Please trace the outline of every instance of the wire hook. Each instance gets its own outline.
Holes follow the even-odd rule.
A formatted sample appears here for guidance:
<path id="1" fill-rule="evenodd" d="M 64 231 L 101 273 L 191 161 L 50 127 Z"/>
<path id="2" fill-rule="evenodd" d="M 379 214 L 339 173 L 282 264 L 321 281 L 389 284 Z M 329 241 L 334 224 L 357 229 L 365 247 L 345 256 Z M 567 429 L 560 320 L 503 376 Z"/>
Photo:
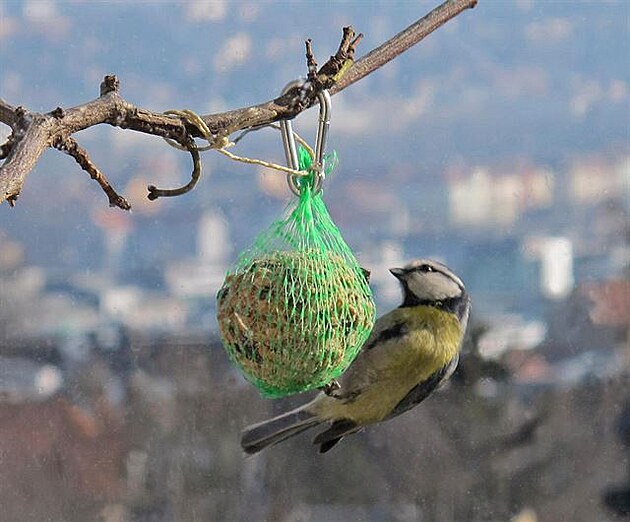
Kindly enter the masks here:
<path id="1" fill-rule="evenodd" d="M 311 166 L 311 170 L 315 177 L 315 181 L 313 189 L 313 194 L 317 194 L 321 191 L 325 174 L 323 168 L 323 160 L 330 122 L 331 104 L 331 97 L 328 90 L 322 90 L 317 95 L 320 106 L 315 146 L 315 157 Z M 281 130 L 285 155 L 288 167 L 294 170 L 299 170 L 299 163 L 298 154 L 291 122 L 290 120 L 284 119 L 279 121 Z M 294 174 L 288 174 L 287 177 L 288 184 L 293 193 L 300 196 L 300 189 Z M 284 94 L 293 88 L 304 84 L 299 80 L 293 80 L 283 89 L 282 94 Z"/>

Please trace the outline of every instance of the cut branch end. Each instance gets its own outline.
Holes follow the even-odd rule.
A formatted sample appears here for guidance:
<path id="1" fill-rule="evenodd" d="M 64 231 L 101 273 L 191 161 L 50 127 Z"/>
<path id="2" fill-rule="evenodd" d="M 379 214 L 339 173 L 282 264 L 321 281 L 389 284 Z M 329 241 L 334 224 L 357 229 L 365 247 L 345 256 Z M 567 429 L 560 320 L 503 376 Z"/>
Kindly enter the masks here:
<path id="1" fill-rule="evenodd" d="M 120 82 L 116 75 L 106 75 L 103 81 L 100 86 L 100 95 L 103 96 L 111 92 L 119 93 Z"/>

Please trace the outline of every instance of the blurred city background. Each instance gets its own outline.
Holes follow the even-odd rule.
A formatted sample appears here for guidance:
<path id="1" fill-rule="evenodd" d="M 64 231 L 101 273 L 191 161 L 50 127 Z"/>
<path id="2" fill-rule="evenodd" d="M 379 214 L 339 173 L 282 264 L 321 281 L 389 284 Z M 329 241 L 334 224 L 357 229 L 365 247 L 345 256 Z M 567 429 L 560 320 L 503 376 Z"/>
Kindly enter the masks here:
<path id="1" fill-rule="evenodd" d="M 190 158 L 157 138 L 102 125 L 75 136 L 133 207 L 131 214 L 110 207 L 97 185 L 66 156 L 48 150 L 28 179 L 16 208 L 0 205 L 0 521 L 200 521 L 204 520 L 513 522 L 606 521 L 630 515 L 630 295 L 629 2 L 615 1 L 480 0 L 478 7 L 458 17 L 393 62 L 333 98 L 330 142 L 341 162 L 323 188 L 330 213 L 363 266 L 369 269 L 380 314 L 398 304 L 401 293 L 387 269 L 420 256 L 438 258 L 459 273 L 472 294 L 473 313 L 462 363 L 450 386 L 410 413 L 343 441 L 334 451 L 320 457 L 306 434 L 255 457 L 244 458 L 239 446 L 240 429 L 306 399 L 264 400 L 229 363 L 216 332 L 215 295 L 229 266 L 262 229 L 281 215 L 291 196 L 283 175 L 206 153 L 202 180 L 194 191 L 182 197 L 148 202 L 146 185 L 174 187 L 189 179 Z M 117 74 L 126 100 L 154 111 L 187 108 L 206 114 L 273 99 L 287 82 L 305 74 L 304 39 L 311 37 L 320 65 L 336 50 L 344 24 L 366 34 L 357 54 L 366 53 L 435 7 L 438 0 L 342 2 L 275 1 L 103 2 L 38 0 L 0 2 L 0 98 L 39 112 L 77 105 L 96 97 L 104 74 Z M 264 129 L 241 140 L 234 152 L 278 162 L 283 158 L 279 133 Z M 298 117 L 294 127 L 309 140 L 314 134 L 314 109 Z M 0 125 L 0 142 L 11 129 Z"/>

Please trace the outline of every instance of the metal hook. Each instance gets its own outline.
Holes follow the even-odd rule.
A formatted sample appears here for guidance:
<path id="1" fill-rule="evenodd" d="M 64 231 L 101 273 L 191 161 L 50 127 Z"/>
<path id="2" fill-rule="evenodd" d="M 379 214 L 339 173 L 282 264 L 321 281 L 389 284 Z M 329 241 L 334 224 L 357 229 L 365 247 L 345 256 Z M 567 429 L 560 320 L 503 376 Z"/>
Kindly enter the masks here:
<path id="1" fill-rule="evenodd" d="M 297 171 L 299 167 L 299 162 L 297 150 L 291 122 L 288 120 L 284 119 L 279 122 L 282 135 L 283 145 L 286 159 L 288 167 Z M 294 80 L 285 86 L 282 92 L 283 95 L 287 93 L 292 88 L 300 86 L 303 83 L 299 80 Z"/>
<path id="2" fill-rule="evenodd" d="M 315 194 L 319 193 L 322 187 L 324 178 L 323 161 L 328 131 L 330 125 L 331 99 L 328 89 L 318 92 L 319 107 L 320 106 L 315 146 L 315 157 L 311 169 L 315 177 L 315 181 L 313 192 Z M 299 159 L 291 122 L 292 121 L 284 119 L 279 121 L 281 130 L 285 155 L 287 163 L 290 169 L 299 170 Z M 296 176 L 292 174 L 287 174 L 287 180 L 290 188 L 296 195 L 300 196 L 300 189 L 297 183 Z M 299 79 L 291 82 L 283 89 L 282 94 L 284 94 L 293 88 L 303 84 Z"/>

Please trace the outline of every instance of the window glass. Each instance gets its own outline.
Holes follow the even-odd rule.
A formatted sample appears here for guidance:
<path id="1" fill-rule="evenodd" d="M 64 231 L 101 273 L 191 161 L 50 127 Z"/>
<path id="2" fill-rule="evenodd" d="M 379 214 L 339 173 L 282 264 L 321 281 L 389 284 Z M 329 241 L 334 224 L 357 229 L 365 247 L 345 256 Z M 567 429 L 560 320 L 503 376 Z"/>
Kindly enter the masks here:
<path id="1" fill-rule="evenodd" d="M 422 257 L 442 261 L 461 277 L 472 299 L 472 311 L 459 365 L 449 382 L 412 411 L 349 436 L 323 456 L 312 443 L 316 429 L 247 458 L 239 446 L 243 428 L 307 402 L 314 392 L 276 400 L 264 399 L 229 360 L 217 331 L 216 295 L 230 266 L 267 226 L 280 217 L 293 197 L 282 173 L 229 160 L 213 151 L 202 153 L 203 175 L 196 189 L 180 197 L 147 200 L 147 185 L 169 188 L 187 183 L 192 167 L 189 155 L 171 148 L 158 137 L 99 124 L 73 136 L 132 207 L 131 213 L 109 207 L 107 197 L 73 159 L 51 148 L 28 176 L 15 208 L 0 204 L 0 519 L 9 521 L 191 521 L 195 520 L 342 521 L 602 521 L 630 514 L 630 389 L 628 385 L 630 308 L 630 155 L 628 147 L 628 4 L 624 2 L 481 1 L 395 60 L 334 97 L 327 151 L 336 150 L 340 163 L 325 180 L 323 196 L 332 217 L 369 277 L 380 316 L 402 303 L 400 285 L 388 270 Z M 311 38 L 319 65 L 336 51 L 345 24 L 364 34 L 356 55 L 367 53 L 435 7 L 430 1 L 305 2 L 301 1 L 81 2 L 26 0 L 0 3 L 0 98 L 39 113 L 79 105 L 97 97 L 103 76 L 116 73 L 124 99 L 147 110 L 191 109 L 202 115 L 256 104 L 276 97 L 288 82 L 306 74 L 304 39 Z M 284 163 L 280 133 L 267 129 L 246 135 L 231 151 L 245 156 Z M 317 109 L 300 114 L 293 127 L 313 143 Z M 11 128 L 0 124 L 0 142 L 6 142 Z"/>

